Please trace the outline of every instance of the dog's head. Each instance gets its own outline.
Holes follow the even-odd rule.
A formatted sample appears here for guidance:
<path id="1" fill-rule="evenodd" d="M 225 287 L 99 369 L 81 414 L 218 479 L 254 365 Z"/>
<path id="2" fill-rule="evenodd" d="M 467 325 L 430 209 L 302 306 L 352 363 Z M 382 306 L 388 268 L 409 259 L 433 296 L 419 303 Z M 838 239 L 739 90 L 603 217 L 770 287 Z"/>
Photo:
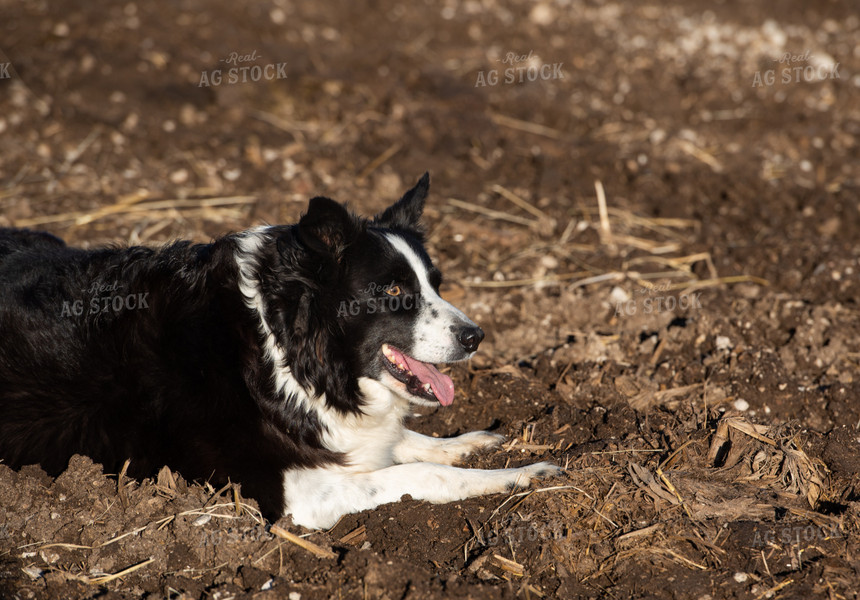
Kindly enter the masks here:
<path id="1" fill-rule="evenodd" d="M 454 400 L 454 387 L 450 377 L 441 373 L 434 364 L 456 362 L 471 358 L 484 336 L 483 331 L 464 314 L 439 295 L 441 275 L 426 253 L 421 218 L 429 186 L 429 175 L 425 174 L 401 199 L 371 220 L 354 216 L 342 205 L 327 198 L 313 198 L 298 225 L 280 230 L 277 239 L 277 268 L 272 268 L 266 288 L 266 315 L 293 375 L 303 387 L 325 394 L 330 405 L 351 410 L 360 404 L 359 380 L 367 377 L 413 403 L 449 406 Z"/>

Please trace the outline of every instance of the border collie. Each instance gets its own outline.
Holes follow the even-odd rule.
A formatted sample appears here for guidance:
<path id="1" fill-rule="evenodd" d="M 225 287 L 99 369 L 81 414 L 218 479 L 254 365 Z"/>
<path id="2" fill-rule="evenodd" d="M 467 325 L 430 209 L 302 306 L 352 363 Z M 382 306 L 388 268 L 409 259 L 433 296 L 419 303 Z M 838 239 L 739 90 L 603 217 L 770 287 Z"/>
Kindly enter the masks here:
<path id="1" fill-rule="evenodd" d="M 47 233 L 0 228 L 0 459 L 13 468 L 38 462 L 52 476 L 61 473 L 74 453 L 82 453 L 113 470 L 130 458 L 130 476 L 147 477 L 165 464 L 191 479 L 241 483 L 243 494 L 256 499 L 264 515 L 273 520 L 290 513 L 295 524 L 311 528 L 331 528 L 343 515 L 399 500 L 403 495 L 438 503 L 509 490 L 560 470 L 549 462 L 492 471 L 450 466 L 475 450 L 500 444 L 501 436 L 482 431 L 440 440 L 407 430 L 402 423 L 411 403 L 450 406 L 455 394 L 452 380 L 432 365 L 469 359 L 485 335 L 467 316 L 439 296 L 440 276 L 424 248 L 420 220 L 430 183 L 427 173 L 399 201 L 371 220 L 358 217 L 330 198 L 314 197 L 297 225 L 262 226 L 199 245 L 182 240 L 157 249 L 143 247 L 78 249 Z"/>

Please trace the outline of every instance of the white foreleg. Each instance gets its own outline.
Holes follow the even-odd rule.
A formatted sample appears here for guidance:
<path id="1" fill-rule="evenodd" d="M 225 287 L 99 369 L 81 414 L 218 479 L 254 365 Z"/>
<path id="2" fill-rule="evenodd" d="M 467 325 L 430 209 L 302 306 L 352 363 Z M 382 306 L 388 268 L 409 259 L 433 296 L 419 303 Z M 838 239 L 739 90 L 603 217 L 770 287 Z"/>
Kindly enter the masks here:
<path id="1" fill-rule="evenodd" d="M 369 472 L 351 472 L 345 469 L 328 467 L 287 471 L 284 476 L 284 488 L 287 514 L 291 514 L 295 524 L 310 528 L 330 528 L 344 515 L 374 508 L 382 504 L 398 501 L 408 493 L 413 499 L 441 503 L 450 502 L 480 495 L 503 492 L 528 485 L 533 478 L 558 474 L 562 469 L 549 463 L 539 463 L 517 468 L 490 470 L 466 469 L 437 464 L 421 462 L 397 465 Z"/>

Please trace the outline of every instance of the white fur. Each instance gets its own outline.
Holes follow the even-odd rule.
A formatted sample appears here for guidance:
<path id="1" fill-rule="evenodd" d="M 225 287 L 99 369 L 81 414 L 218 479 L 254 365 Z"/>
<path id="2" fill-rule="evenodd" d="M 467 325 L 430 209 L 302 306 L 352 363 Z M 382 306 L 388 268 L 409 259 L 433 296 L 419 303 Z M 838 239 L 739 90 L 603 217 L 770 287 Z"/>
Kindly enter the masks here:
<path id="1" fill-rule="evenodd" d="M 479 449 L 498 446 L 504 440 L 504 436 L 482 431 L 469 432 L 452 438 L 435 438 L 423 435 L 404 428 L 404 434 L 400 442 L 394 449 L 394 458 L 396 463 L 423 462 L 429 462 L 450 465 L 461 460 Z"/>
<path id="2" fill-rule="evenodd" d="M 472 432 L 452 438 L 437 439 L 405 429 L 402 424 L 409 403 L 382 382 L 363 377 L 359 383 L 367 404 L 361 414 L 344 415 L 328 410 L 324 419 L 327 429 L 323 439 L 326 447 L 346 454 L 346 465 L 284 471 L 283 479 L 285 505 L 295 524 L 310 528 L 330 528 L 344 515 L 373 508 L 382 504 L 397 501 L 406 493 L 415 499 L 444 503 L 484 494 L 504 492 L 519 486 L 527 486 L 534 477 L 560 473 L 559 467 L 544 463 L 509 469 L 485 470 L 456 468 L 449 465 L 480 449 L 498 445 L 504 437 L 484 431 Z"/>
<path id="3" fill-rule="evenodd" d="M 385 238 L 396 250 L 404 256 L 417 277 L 420 285 L 421 308 L 414 324 L 414 346 L 410 355 L 420 361 L 432 363 L 446 363 L 465 359 L 475 353 L 463 355 L 460 345 L 451 326 L 468 327 L 477 327 L 462 311 L 440 297 L 430 283 L 426 267 L 421 259 L 403 238 L 393 233 L 386 233 Z"/>
<path id="4" fill-rule="evenodd" d="M 407 493 L 414 499 L 443 503 L 485 494 L 505 492 L 517 487 L 526 487 L 533 478 L 558 472 L 559 468 L 548 463 L 540 463 L 513 469 L 486 470 L 466 469 L 424 462 L 396 465 L 368 472 L 352 472 L 346 469 L 332 467 L 287 471 L 284 477 L 284 487 L 290 513 L 295 524 L 310 528 L 330 528 L 345 514 L 371 509 L 383 504 L 398 501 Z"/>
<path id="5" fill-rule="evenodd" d="M 364 471 L 377 469 L 389 466 L 394 463 L 394 448 L 401 440 L 404 430 L 402 422 L 408 408 L 408 402 L 379 381 L 362 377 L 359 381 L 359 387 L 366 403 L 360 413 L 342 414 L 329 408 L 325 420 L 327 429 L 323 434 L 323 443 L 328 449 L 346 454 L 346 469 Z M 389 377 L 394 384 L 396 381 L 390 374 L 384 373 L 383 377 Z"/>

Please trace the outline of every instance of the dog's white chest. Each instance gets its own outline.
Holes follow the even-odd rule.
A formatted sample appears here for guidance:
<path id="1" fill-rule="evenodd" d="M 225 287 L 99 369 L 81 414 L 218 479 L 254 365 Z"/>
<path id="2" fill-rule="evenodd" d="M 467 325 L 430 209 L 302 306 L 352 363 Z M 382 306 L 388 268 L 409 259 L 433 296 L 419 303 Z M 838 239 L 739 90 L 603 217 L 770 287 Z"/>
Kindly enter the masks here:
<path id="1" fill-rule="evenodd" d="M 366 402 L 360 414 L 341 415 L 331 411 L 325 416 L 325 430 L 323 434 L 323 442 L 328 449 L 346 454 L 346 467 L 349 471 L 360 472 L 377 470 L 394 464 L 394 448 L 403 439 L 405 432 L 402 422 L 408 408 L 408 403 L 377 381 L 367 378 L 363 378 L 358 381 Z"/>

